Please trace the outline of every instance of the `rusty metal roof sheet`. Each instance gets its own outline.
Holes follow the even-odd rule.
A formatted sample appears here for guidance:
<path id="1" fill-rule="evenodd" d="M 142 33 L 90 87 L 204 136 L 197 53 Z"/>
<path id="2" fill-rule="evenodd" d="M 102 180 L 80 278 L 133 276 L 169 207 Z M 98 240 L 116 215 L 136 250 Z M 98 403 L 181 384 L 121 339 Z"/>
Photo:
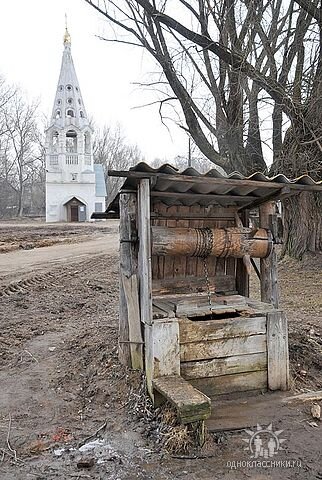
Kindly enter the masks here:
<path id="1" fill-rule="evenodd" d="M 203 174 L 191 167 L 187 168 L 181 172 L 173 166 L 165 164 L 156 169 L 143 162 L 141 162 L 127 171 L 119 172 L 110 172 L 111 176 L 127 177 L 120 190 L 135 191 L 140 178 L 151 178 L 151 195 L 155 201 L 161 201 L 169 206 L 176 205 L 183 205 L 190 206 L 197 203 L 206 206 L 212 205 L 246 207 L 251 208 L 272 198 L 277 198 L 293 191 L 322 191 L 322 181 L 315 182 L 309 175 L 303 175 L 293 180 L 289 179 L 284 175 L 280 174 L 272 177 L 268 177 L 259 172 L 246 177 L 237 171 L 225 176 L 214 168 Z M 118 211 L 118 193 L 108 206 L 106 211 Z"/>

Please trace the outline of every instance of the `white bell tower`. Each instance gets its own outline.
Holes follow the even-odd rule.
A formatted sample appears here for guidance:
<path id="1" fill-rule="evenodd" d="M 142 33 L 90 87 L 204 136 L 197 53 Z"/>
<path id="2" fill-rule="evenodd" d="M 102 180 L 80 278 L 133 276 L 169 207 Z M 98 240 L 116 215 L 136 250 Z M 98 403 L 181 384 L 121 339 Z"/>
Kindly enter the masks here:
<path id="1" fill-rule="evenodd" d="M 92 129 L 87 116 L 75 70 L 71 53 L 71 39 L 66 25 L 64 37 L 64 48 L 59 78 L 49 127 L 46 131 L 46 222 L 73 221 L 88 221 L 93 211 L 105 210 L 105 199 L 106 191 L 97 198 L 96 179 L 97 173 L 94 169 L 92 150 Z M 98 206 L 100 201 L 102 205 Z"/>

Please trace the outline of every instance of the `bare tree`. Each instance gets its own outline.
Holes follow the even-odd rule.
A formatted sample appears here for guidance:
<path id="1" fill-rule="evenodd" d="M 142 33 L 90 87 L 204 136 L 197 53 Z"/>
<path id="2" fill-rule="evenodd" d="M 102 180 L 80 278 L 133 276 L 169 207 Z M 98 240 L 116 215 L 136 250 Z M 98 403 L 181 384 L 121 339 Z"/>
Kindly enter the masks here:
<path id="1" fill-rule="evenodd" d="M 121 126 L 117 125 L 114 129 L 105 125 L 102 129 L 96 129 L 94 134 L 93 149 L 94 162 L 102 164 L 104 169 L 105 177 L 107 188 L 108 198 L 112 198 L 117 192 L 122 182 L 122 179 L 115 177 L 108 177 L 108 169 L 125 170 L 143 160 L 142 154 L 137 146 L 129 144 L 122 132 Z"/>
<path id="2" fill-rule="evenodd" d="M 14 197 L 16 201 L 16 214 L 21 216 L 23 212 L 24 197 L 26 185 L 30 184 L 37 173 L 43 166 L 42 162 L 43 154 L 39 140 L 39 132 L 37 122 L 37 111 L 38 107 L 37 103 L 28 103 L 19 90 L 14 90 L 2 104 L 0 112 L 1 118 L 2 132 L 0 136 L 1 146 L 1 158 L 0 173 L 3 182 L 7 185 L 8 189 L 15 192 Z"/>

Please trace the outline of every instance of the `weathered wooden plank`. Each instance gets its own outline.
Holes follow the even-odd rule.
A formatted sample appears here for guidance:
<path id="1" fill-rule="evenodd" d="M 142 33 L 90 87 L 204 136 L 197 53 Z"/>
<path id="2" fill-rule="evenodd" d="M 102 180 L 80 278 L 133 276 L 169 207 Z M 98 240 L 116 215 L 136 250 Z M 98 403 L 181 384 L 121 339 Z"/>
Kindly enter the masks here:
<path id="1" fill-rule="evenodd" d="M 252 335 L 260 335 L 266 333 L 266 317 L 247 318 L 241 317 L 239 318 L 203 321 L 181 320 L 179 322 L 180 338 L 180 344 L 195 342 L 217 340 L 226 338 L 245 337 Z"/>
<path id="2" fill-rule="evenodd" d="M 171 294 L 191 292 L 191 293 L 206 292 L 206 283 L 204 277 L 188 276 L 187 277 L 165 278 L 162 280 L 153 280 L 153 292 L 155 295 L 162 294 Z M 217 275 L 214 277 L 210 277 L 209 279 L 211 286 L 211 291 L 222 292 L 235 291 L 235 277 L 227 275 Z"/>
<path id="3" fill-rule="evenodd" d="M 267 350 L 266 341 L 266 337 L 265 333 L 260 335 L 254 335 L 246 337 L 241 337 L 222 339 L 217 339 L 210 341 L 203 341 L 181 344 L 180 349 L 180 357 L 181 361 L 192 361 L 240 355 L 264 352 Z"/>
<path id="4" fill-rule="evenodd" d="M 283 397 L 282 402 L 286 403 L 299 402 L 305 402 L 310 401 L 310 402 L 314 401 L 317 402 L 321 400 L 322 400 L 322 390 L 317 390 L 319 391 L 312 391 L 295 395 Z"/>
<path id="5" fill-rule="evenodd" d="M 150 187 L 148 179 L 141 179 L 138 188 L 138 233 L 139 241 L 138 264 L 138 269 L 140 289 L 140 302 L 141 320 L 143 323 L 150 324 L 152 323 L 152 284 L 151 261 L 150 223 Z"/>
<path id="6" fill-rule="evenodd" d="M 246 299 L 244 296 L 240 295 L 227 295 L 224 297 L 222 297 L 223 303 L 226 305 L 246 305 Z"/>
<path id="7" fill-rule="evenodd" d="M 285 314 L 282 312 L 276 311 L 267 313 L 267 343 L 268 365 L 268 388 L 271 390 L 288 390 L 289 386 L 289 366 L 288 343 L 287 320 Z"/>
<path id="8" fill-rule="evenodd" d="M 255 300 L 247 298 L 247 304 L 252 308 L 256 309 L 257 311 L 266 312 L 273 310 L 274 310 L 274 307 L 270 304 Z"/>
<path id="9" fill-rule="evenodd" d="M 219 358 L 208 360 L 193 362 L 181 362 L 181 374 L 186 380 L 197 379 L 195 378 L 213 377 L 262 370 L 267 370 L 267 356 L 266 351 L 262 353 L 258 353 L 247 355 L 240 355 L 224 358 Z"/>
<path id="10" fill-rule="evenodd" d="M 168 317 L 168 313 L 158 307 L 153 303 L 153 319 L 167 318 Z"/>
<path id="11" fill-rule="evenodd" d="M 170 402 L 174 405 L 178 412 L 178 414 L 182 423 L 191 423 L 209 418 L 211 411 L 211 402 L 208 397 L 193 387 L 190 383 L 186 382 L 183 378 L 179 376 L 175 376 L 159 377 L 153 381 L 153 387 Z"/>
<path id="12" fill-rule="evenodd" d="M 254 200 L 254 201 L 259 197 L 248 195 L 242 196 L 244 195 L 235 196 L 237 195 L 205 194 L 200 194 L 194 193 L 193 197 L 196 201 L 198 200 L 214 201 L 214 202 L 222 200 L 228 200 L 232 202 L 237 199 L 238 203 L 249 203 Z M 191 199 L 192 195 L 190 192 L 182 192 L 184 193 L 176 192 L 164 192 L 159 191 L 155 192 L 151 192 L 151 197 L 156 197 L 161 199 L 164 198 L 175 198 L 180 201 L 186 199 Z"/>
<path id="13" fill-rule="evenodd" d="M 159 376 L 171 376 L 180 374 L 179 328 L 178 323 L 175 319 L 168 320 L 166 319 L 161 319 L 157 321 L 154 321 L 151 326 L 145 326 L 145 369 L 148 391 L 153 399 L 153 394 L 152 381 Z"/>
<path id="14" fill-rule="evenodd" d="M 235 206 L 226 207 L 222 207 L 215 205 L 203 206 L 196 204 L 190 206 L 188 211 L 183 212 L 180 205 L 176 211 L 172 211 L 172 213 L 168 211 L 169 206 L 162 202 L 152 198 L 151 219 L 176 219 L 178 218 L 187 220 L 192 221 L 194 220 L 205 219 L 213 221 L 218 219 L 229 220 L 234 220 L 236 211 L 239 209 Z"/>
<path id="15" fill-rule="evenodd" d="M 276 308 L 278 308 L 279 301 L 279 297 L 277 279 L 277 258 L 275 249 L 273 245 L 273 249 L 270 255 L 266 258 L 261 258 L 260 263 L 261 291 L 261 301 L 272 304 Z M 276 216 L 276 207 L 275 202 L 268 202 L 260 206 L 260 226 L 267 229 L 271 229 L 271 217 Z"/>
<path id="16" fill-rule="evenodd" d="M 151 269 L 152 279 L 154 278 L 158 278 L 159 271 L 158 256 L 152 255 L 151 258 Z M 151 219 L 150 217 L 150 221 L 151 227 L 156 226 L 160 226 L 160 220 L 157 218 L 153 218 L 152 214 L 150 213 Z M 151 208 L 153 209 L 153 205 Z"/>
<path id="17" fill-rule="evenodd" d="M 129 338 L 131 358 L 131 364 L 133 369 L 143 369 L 143 345 L 141 329 L 138 285 L 136 273 L 128 277 L 122 273 L 121 278 L 127 305 L 128 317 Z"/>
<path id="18" fill-rule="evenodd" d="M 124 291 L 122 280 L 122 276 L 130 277 L 137 274 L 137 267 L 138 257 L 136 245 L 133 241 L 136 235 L 136 211 L 137 201 L 135 193 L 121 193 L 119 201 L 120 209 L 120 282 L 119 286 L 120 290 L 119 309 L 119 359 L 122 364 L 132 367 L 131 350 L 129 340 L 129 331 L 128 306 Z"/>
<path id="19" fill-rule="evenodd" d="M 273 422 L 274 426 L 288 418 L 294 422 L 298 421 L 298 409 L 288 408 L 283 404 L 283 398 L 286 394 L 281 392 L 267 393 L 264 396 L 260 391 L 247 393 L 241 394 L 237 393 L 234 399 L 223 398 L 220 396 L 214 397 L 212 403 L 212 415 L 206 422 L 207 430 L 210 432 L 237 430 L 241 430 L 247 428 L 256 427 L 260 420 L 261 425 L 268 425 Z M 253 479 L 259 480 L 257 476 Z M 230 396 L 234 397 L 234 393 Z"/>
<path id="20" fill-rule="evenodd" d="M 208 296 L 199 297 L 193 296 L 189 298 L 178 299 L 176 303 L 176 309 L 175 309 L 177 316 L 184 315 L 186 316 L 191 315 L 200 315 L 205 312 L 209 313 L 211 309 L 214 313 L 221 313 L 237 311 L 244 311 L 246 316 L 247 310 L 251 311 L 250 306 L 249 308 L 244 297 L 234 296 L 220 297 L 213 295 L 211 301 L 211 308 L 209 304 Z"/>
<path id="21" fill-rule="evenodd" d="M 153 324 L 153 342 L 154 350 L 153 348 L 154 364 L 154 378 L 161 376 L 178 375 L 180 371 L 180 358 L 179 335 L 179 331 L 178 322 L 174 321 L 169 321 L 161 320 Z"/>
<path id="22" fill-rule="evenodd" d="M 156 257 L 157 259 L 158 267 L 158 271 L 157 276 L 152 278 L 164 279 L 164 265 L 165 261 L 164 257 L 158 256 L 160 257 Z M 154 208 L 163 215 L 167 210 L 166 204 L 160 203 L 156 204 L 158 205 L 154 205 Z M 161 226 L 166 226 L 166 220 L 164 219 L 159 219 L 157 223 Z"/>
<path id="23" fill-rule="evenodd" d="M 208 396 L 211 397 L 218 395 L 226 394 L 234 392 L 239 392 L 256 390 L 260 390 L 264 391 L 267 390 L 267 370 L 251 372 L 208 378 L 203 378 L 191 380 L 189 381 L 193 386 L 201 391 Z"/>
<path id="24" fill-rule="evenodd" d="M 168 317 L 174 317 L 175 315 L 175 302 L 174 304 L 171 300 L 163 299 L 153 299 L 153 305 L 154 305 L 166 313 Z"/>

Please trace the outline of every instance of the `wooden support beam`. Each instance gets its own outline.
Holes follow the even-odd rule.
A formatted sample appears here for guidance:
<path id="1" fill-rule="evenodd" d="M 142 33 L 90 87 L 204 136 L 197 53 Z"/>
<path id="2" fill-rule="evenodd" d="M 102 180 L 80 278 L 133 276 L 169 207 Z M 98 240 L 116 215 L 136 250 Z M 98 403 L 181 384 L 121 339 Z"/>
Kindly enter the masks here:
<path id="1" fill-rule="evenodd" d="M 228 195 L 222 194 L 224 195 L 216 194 L 199 194 L 188 192 L 184 193 L 176 192 L 166 192 L 154 191 L 150 193 L 152 197 L 157 197 L 161 199 L 164 198 L 174 198 L 179 200 L 190 199 L 212 201 L 220 201 L 221 200 L 226 201 L 230 201 L 238 203 L 249 203 L 259 197 L 248 195 L 245 196 L 241 195 Z"/>
<path id="2" fill-rule="evenodd" d="M 181 422 L 185 424 L 204 420 L 210 417 L 211 411 L 211 402 L 209 398 L 191 385 L 191 384 L 184 380 L 180 375 L 175 376 L 159 377 L 153 381 L 153 388 L 156 390 L 171 403 L 173 404 L 177 411 Z"/>
<path id="3" fill-rule="evenodd" d="M 268 369 L 268 388 L 271 390 L 288 390 L 289 386 L 289 366 L 288 341 L 287 320 L 285 314 L 280 311 L 272 311 L 267 314 L 267 347 Z"/>
<path id="4" fill-rule="evenodd" d="M 129 341 L 131 358 L 131 367 L 134 369 L 138 369 L 143 370 L 143 345 L 141 327 L 140 316 L 138 288 L 137 275 L 135 274 L 128 277 L 122 273 L 121 279 L 122 283 L 127 306 L 128 318 Z"/>
<path id="5" fill-rule="evenodd" d="M 260 263 L 261 289 L 261 301 L 267 303 L 271 304 L 277 309 L 279 304 L 279 299 L 277 279 L 277 257 L 274 244 L 271 253 L 267 258 L 261 258 Z M 272 220 L 276 215 L 276 209 L 275 202 L 269 202 L 260 206 L 260 228 L 270 229 L 272 225 Z"/>
<path id="6" fill-rule="evenodd" d="M 255 260 L 252 257 L 250 260 L 252 265 L 259 280 L 261 279 L 260 274 L 260 270 L 259 270 Z"/>
<path id="7" fill-rule="evenodd" d="M 133 344 L 132 348 L 130 341 L 129 316 L 134 317 L 130 320 L 136 322 L 137 318 L 133 312 L 136 310 L 135 305 L 135 297 L 138 297 L 138 290 L 135 294 L 135 287 L 132 283 L 131 290 L 125 293 L 123 280 L 132 278 L 137 276 L 138 257 L 137 248 L 135 242 L 133 241 L 136 236 L 136 210 L 137 202 L 135 193 L 121 193 L 119 202 L 120 206 L 120 277 L 119 324 L 119 359 L 122 364 L 132 368 L 132 352 L 143 347 Z"/>
<path id="8" fill-rule="evenodd" d="M 139 184 L 138 191 L 138 237 L 139 241 L 138 264 L 140 299 L 141 322 L 151 325 L 152 321 L 152 282 L 151 259 L 150 223 L 150 185 L 148 179 L 142 179 Z"/>
<path id="9" fill-rule="evenodd" d="M 251 200 L 247 205 L 240 207 L 240 210 L 247 208 L 250 210 L 260 206 L 261 205 L 267 202 L 271 201 L 282 200 L 289 197 L 299 193 L 299 192 L 295 190 L 291 190 L 290 186 L 281 186 L 281 188 L 280 189 L 265 196 L 264 197 L 260 197 L 254 200 Z"/>

